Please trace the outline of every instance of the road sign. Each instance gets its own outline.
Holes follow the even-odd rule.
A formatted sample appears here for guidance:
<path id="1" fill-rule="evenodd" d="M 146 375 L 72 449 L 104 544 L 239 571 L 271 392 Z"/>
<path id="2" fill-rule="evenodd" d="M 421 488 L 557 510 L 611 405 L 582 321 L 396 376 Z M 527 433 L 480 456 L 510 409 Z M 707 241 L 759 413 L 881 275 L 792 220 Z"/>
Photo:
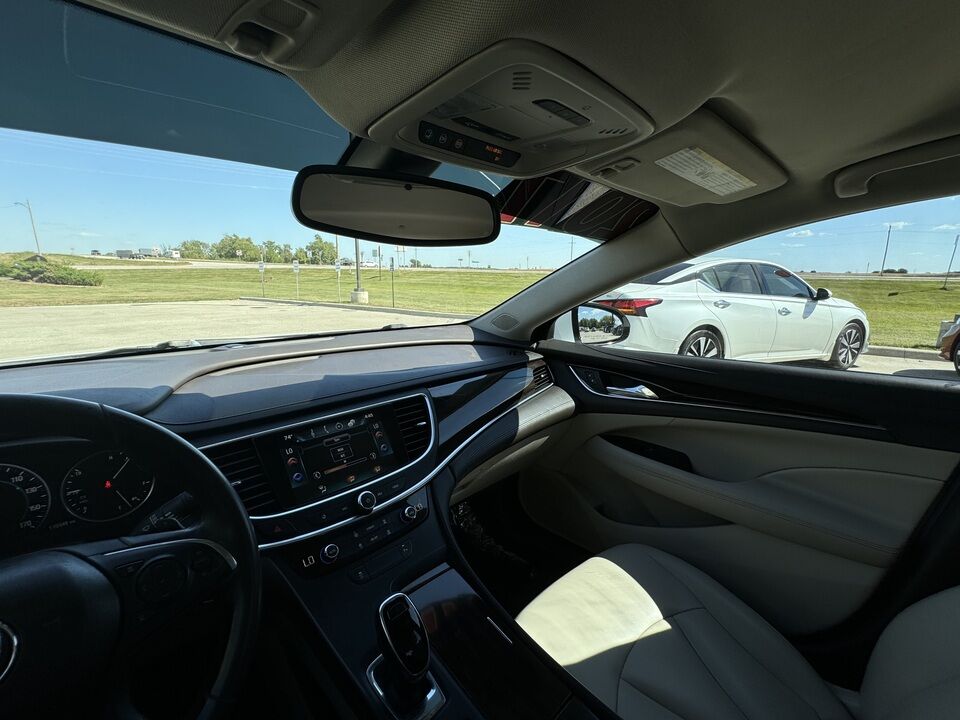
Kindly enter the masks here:
<path id="1" fill-rule="evenodd" d="M 263 274 L 265 270 L 265 263 L 261 260 L 258 264 L 258 269 L 261 274 Z"/>
<path id="2" fill-rule="evenodd" d="M 335 269 L 338 275 L 341 271 L 341 263 L 340 259 L 337 259 L 335 263 Z"/>
<path id="3" fill-rule="evenodd" d="M 293 270 L 295 273 L 299 273 L 300 269 L 299 260 L 295 259 L 294 259 L 292 264 L 293 266 Z"/>

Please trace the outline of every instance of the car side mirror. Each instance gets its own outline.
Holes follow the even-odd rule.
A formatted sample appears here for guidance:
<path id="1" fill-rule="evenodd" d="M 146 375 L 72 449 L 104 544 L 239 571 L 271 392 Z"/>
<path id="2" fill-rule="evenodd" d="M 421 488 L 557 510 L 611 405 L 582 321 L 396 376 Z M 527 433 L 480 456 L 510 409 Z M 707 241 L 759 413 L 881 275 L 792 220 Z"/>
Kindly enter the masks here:
<path id="1" fill-rule="evenodd" d="M 630 327 L 628 319 L 621 313 L 614 309 L 603 305 L 592 303 L 587 303 L 576 308 L 573 312 L 573 332 L 575 340 L 583 344 L 602 344 L 622 341 L 628 336 Z"/>
<path id="2" fill-rule="evenodd" d="M 825 288 L 818 288 L 815 296 L 815 300 L 827 300 L 832 298 L 832 292 Z"/>

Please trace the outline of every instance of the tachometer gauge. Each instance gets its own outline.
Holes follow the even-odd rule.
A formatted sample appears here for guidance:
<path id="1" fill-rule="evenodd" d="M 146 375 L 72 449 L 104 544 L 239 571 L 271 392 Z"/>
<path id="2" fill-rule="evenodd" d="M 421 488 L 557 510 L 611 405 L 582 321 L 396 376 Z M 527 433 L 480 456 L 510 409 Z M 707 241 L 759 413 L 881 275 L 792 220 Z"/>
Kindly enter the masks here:
<path id="1" fill-rule="evenodd" d="M 138 465 L 126 454 L 118 451 L 103 451 L 91 455 L 77 463 L 65 476 L 61 489 L 61 498 L 68 511 L 79 519 L 95 522 L 111 521 L 132 513 L 146 501 L 154 487 L 154 476 Z"/>
<path id="2" fill-rule="evenodd" d="M 50 503 L 49 487 L 39 475 L 23 467 L 9 464 L 0 464 L 0 534 L 5 534 L 19 530 L 31 530 L 39 528 L 46 518 Z"/>

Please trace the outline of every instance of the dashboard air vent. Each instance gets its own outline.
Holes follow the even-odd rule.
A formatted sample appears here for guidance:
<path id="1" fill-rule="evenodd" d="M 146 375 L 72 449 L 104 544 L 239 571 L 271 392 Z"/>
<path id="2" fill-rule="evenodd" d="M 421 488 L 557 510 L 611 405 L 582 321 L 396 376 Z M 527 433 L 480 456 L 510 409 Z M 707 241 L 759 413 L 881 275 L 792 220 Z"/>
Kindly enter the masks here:
<path id="1" fill-rule="evenodd" d="M 252 440 L 248 439 L 226 443 L 203 450 L 204 454 L 218 467 L 236 491 L 250 515 L 259 515 L 270 514 L 281 509 L 264 473 L 263 465 Z"/>
<path id="2" fill-rule="evenodd" d="M 533 366 L 533 390 L 539 390 L 549 385 L 553 382 L 551 373 L 545 362 L 537 365 Z"/>
<path id="3" fill-rule="evenodd" d="M 422 395 L 393 403 L 395 415 L 408 457 L 412 461 L 425 451 L 429 444 L 432 430 L 430 426 L 430 420 L 426 400 Z"/>

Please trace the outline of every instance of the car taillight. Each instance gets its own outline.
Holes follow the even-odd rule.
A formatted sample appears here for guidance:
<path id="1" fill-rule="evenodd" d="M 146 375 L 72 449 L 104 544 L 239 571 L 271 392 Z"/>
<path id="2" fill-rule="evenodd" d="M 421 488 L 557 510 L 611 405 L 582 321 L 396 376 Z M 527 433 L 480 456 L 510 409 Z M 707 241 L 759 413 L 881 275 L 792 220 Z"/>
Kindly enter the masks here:
<path id="1" fill-rule="evenodd" d="M 659 298 L 635 298 L 633 299 L 599 300 L 599 303 L 613 308 L 627 315 L 646 317 L 646 309 L 664 302 Z"/>

